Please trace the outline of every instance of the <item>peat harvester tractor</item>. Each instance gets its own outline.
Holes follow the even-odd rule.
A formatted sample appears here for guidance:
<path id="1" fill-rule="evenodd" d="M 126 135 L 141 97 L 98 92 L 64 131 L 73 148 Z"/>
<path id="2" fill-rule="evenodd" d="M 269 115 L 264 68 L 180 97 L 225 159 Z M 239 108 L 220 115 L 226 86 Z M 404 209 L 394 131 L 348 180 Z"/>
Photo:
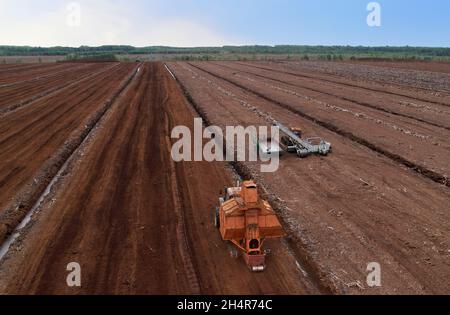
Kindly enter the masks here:
<path id="1" fill-rule="evenodd" d="M 244 260 L 251 271 L 256 272 L 264 271 L 266 267 L 266 256 L 269 252 L 262 247 L 266 240 L 272 238 L 279 238 L 285 236 L 285 232 L 279 221 L 275 212 L 267 201 L 262 199 L 259 194 L 255 181 L 244 181 L 242 184 L 225 189 L 225 195 L 219 199 L 219 207 L 216 208 L 215 217 L 215 226 L 219 229 L 222 239 L 226 241 L 230 241 L 234 246 L 229 250 L 233 257 L 238 257 L 238 249 L 242 254 Z"/>

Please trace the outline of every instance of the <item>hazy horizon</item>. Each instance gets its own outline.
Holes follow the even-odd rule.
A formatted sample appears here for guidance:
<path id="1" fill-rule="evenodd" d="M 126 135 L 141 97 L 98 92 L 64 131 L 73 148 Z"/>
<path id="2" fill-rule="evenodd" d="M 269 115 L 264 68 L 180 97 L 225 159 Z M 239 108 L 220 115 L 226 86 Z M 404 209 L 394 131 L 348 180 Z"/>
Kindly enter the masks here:
<path id="1" fill-rule="evenodd" d="M 368 0 L 348 0 L 344 1 L 322 0 L 311 1 L 301 0 L 259 0 L 237 1 L 175 0 L 169 1 L 145 0 L 127 1 L 123 0 L 69 1 L 45 0 L 40 1 L 22 0 L 0 0 L 0 45 L 17 46 L 48 47 L 62 46 L 67 47 L 114 45 L 128 45 L 138 47 L 159 46 L 182 47 L 218 47 L 230 45 L 321 45 L 325 46 L 340 45 L 379 47 L 384 46 L 450 47 L 450 40 L 447 31 L 450 27 L 450 1 L 442 0 L 429 1 L 417 0 L 375 1 L 380 7 L 379 25 L 368 25 L 367 18 L 370 13 Z"/>

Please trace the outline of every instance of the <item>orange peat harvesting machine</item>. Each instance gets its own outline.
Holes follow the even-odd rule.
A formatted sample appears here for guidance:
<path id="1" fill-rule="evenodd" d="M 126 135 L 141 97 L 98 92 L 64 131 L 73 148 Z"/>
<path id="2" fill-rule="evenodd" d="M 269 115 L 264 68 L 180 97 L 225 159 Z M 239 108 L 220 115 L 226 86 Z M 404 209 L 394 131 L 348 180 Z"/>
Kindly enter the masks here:
<path id="1" fill-rule="evenodd" d="M 241 185 L 225 189 L 225 196 L 219 199 L 219 206 L 216 210 L 215 217 L 215 226 L 219 229 L 223 240 L 232 242 L 243 253 L 243 257 L 250 270 L 255 272 L 264 271 L 266 267 L 265 259 L 268 252 L 262 248 L 264 241 L 270 238 L 279 238 L 285 236 L 285 232 L 278 219 L 276 214 L 268 202 L 259 196 L 257 186 L 254 181 L 244 181 Z M 233 257 L 239 256 L 236 248 L 232 248 L 230 252 Z"/>

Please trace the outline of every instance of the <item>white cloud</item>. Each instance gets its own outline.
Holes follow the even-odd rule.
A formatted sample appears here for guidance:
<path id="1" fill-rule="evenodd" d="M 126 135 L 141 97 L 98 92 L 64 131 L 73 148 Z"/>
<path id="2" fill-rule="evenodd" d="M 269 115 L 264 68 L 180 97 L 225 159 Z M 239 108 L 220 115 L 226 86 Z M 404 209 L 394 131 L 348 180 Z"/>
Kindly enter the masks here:
<path id="1" fill-rule="evenodd" d="M 186 47 L 191 46 L 217 46 L 234 44 L 233 42 L 221 36 L 215 32 L 200 24 L 198 24 L 192 21 L 184 20 L 155 21 L 153 24 L 150 24 L 148 29 L 141 32 L 145 35 L 146 42 L 150 42 L 154 44 L 162 43 L 163 45 L 172 46 Z M 144 40 L 145 39 L 136 39 L 136 41 Z"/>
<path id="2" fill-rule="evenodd" d="M 27 8 L 27 0 L 8 1 L 0 0 L 0 45 L 60 46 L 76 46 L 87 45 L 94 46 L 112 44 L 134 45 L 136 46 L 161 45 L 185 47 L 190 46 L 211 46 L 237 44 L 235 41 L 197 22 L 180 18 L 166 19 L 153 13 L 148 15 L 144 21 L 138 19 L 135 10 L 129 2 L 100 0 L 95 1 L 79 1 L 81 8 L 81 22 L 79 26 L 72 27 L 67 24 L 67 16 L 72 13 L 67 10 L 67 6 L 71 1 L 64 2 L 58 1 L 56 5 L 48 5 L 32 14 L 30 6 L 28 12 L 20 13 L 23 8 Z"/>

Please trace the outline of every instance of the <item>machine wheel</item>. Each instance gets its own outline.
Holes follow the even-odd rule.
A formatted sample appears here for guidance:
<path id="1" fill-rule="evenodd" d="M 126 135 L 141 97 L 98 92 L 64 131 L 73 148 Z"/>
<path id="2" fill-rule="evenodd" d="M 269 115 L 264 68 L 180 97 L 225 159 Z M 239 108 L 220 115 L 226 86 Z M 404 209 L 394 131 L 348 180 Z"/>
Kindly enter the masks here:
<path id="1" fill-rule="evenodd" d="M 303 159 L 307 157 L 308 157 L 309 153 L 305 152 L 300 152 L 298 151 L 297 153 L 299 157 Z"/>
<path id="2" fill-rule="evenodd" d="M 219 213 L 220 209 L 217 207 L 216 207 L 214 215 L 214 225 L 218 230 L 220 227 L 220 211 Z"/>

